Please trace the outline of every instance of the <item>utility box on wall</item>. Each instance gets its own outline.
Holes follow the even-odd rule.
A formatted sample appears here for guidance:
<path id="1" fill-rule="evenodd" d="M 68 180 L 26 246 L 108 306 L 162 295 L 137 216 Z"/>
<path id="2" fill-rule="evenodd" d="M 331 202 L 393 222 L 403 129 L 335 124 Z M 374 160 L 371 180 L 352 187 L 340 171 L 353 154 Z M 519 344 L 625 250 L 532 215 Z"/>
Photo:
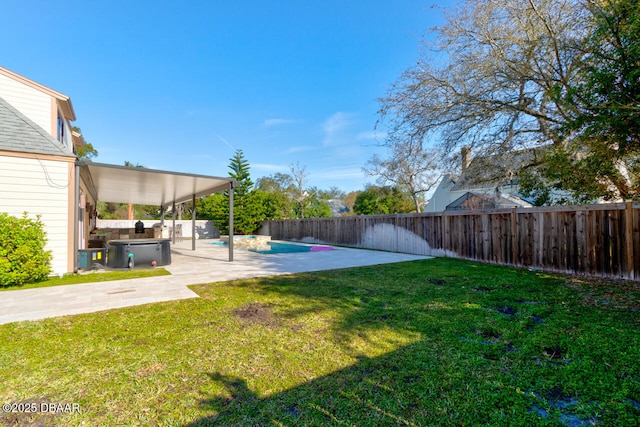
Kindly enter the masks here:
<path id="1" fill-rule="evenodd" d="M 96 264 L 100 265 L 105 266 L 106 262 L 106 249 L 101 249 L 93 248 L 91 249 L 82 249 L 78 250 L 78 268 L 87 269 Z"/>

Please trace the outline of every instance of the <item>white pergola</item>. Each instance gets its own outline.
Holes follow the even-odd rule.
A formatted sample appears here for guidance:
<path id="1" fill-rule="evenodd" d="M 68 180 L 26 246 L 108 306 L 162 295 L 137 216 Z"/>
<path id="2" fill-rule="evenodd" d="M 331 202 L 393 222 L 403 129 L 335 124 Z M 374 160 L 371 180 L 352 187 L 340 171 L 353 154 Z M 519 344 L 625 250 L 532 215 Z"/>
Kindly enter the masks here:
<path id="1" fill-rule="evenodd" d="M 79 203 L 79 190 L 80 176 L 86 182 L 93 197 L 96 201 L 139 204 L 159 206 L 162 212 L 170 205 L 173 209 L 173 218 L 175 230 L 175 205 L 181 203 L 192 200 L 195 208 L 195 198 L 229 190 L 229 209 L 230 213 L 229 226 L 229 262 L 233 261 L 233 192 L 236 182 L 232 177 L 219 177 L 123 166 L 88 162 L 76 162 L 76 207 Z M 195 210 L 192 219 L 192 249 L 195 251 L 196 219 Z M 75 259 L 77 259 L 78 243 L 77 227 L 76 225 L 75 248 Z M 78 217 L 74 223 L 78 224 Z"/>

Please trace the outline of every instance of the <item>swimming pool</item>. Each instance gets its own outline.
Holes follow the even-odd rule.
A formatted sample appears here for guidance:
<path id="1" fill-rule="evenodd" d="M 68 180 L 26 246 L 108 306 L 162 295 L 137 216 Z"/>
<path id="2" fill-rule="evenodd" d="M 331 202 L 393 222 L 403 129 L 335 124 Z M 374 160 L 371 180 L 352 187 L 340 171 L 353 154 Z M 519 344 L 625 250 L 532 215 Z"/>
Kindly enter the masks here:
<path id="1" fill-rule="evenodd" d="M 334 250 L 334 247 L 323 245 L 304 245 L 292 243 L 268 242 L 267 246 L 263 246 L 259 248 L 250 248 L 249 251 L 264 254 L 298 253 L 301 252 L 317 252 L 330 250 Z"/>

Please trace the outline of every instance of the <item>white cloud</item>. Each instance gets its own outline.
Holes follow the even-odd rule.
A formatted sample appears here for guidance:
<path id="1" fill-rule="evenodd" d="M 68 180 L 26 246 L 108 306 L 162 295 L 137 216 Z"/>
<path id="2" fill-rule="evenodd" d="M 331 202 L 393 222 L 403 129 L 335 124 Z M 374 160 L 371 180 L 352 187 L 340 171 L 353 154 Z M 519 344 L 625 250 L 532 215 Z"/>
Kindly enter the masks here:
<path id="1" fill-rule="evenodd" d="M 353 121 L 353 114 L 341 112 L 335 113 L 326 120 L 323 125 L 323 129 L 325 133 L 325 137 L 323 143 L 324 147 L 340 144 L 344 134 Z"/>
<path id="2" fill-rule="evenodd" d="M 265 164 L 261 163 L 253 164 L 253 162 L 250 166 L 252 170 L 253 169 L 263 171 L 272 172 L 283 171 L 288 170 L 288 166 L 279 165 L 273 164 Z"/>
<path id="3" fill-rule="evenodd" d="M 312 173 L 312 178 L 321 179 L 344 179 L 363 178 L 364 174 L 361 167 L 347 166 L 345 167 L 337 167 L 329 168 L 317 173 Z"/>
<path id="4" fill-rule="evenodd" d="M 284 152 L 288 154 L 293 153 L 303 152 L 310 151 L 316 149 L 316 147 L 312 146 L 292 146 L 294 147 L 290 147 Z"/>
<path id="5" fill-rule="evenodd" d="M 382 141 L 386 138 L 387 134 L 386 132 L 368 131 L 363 131 L 358 134 L 356 138 L 359 140 L 375 140 Z"/>
<path id="6" fill-rule="evenodd" d="M 221 136 L 220 135 L 216 135 L 221 141 L 235 151 L 236 150 L 234 146 Z"/>
<path id="7" fill-rule="evenodd" d="M 291 119 L 273 118 L 271 119 L 265 119 L 263 122 L 263 126 L 268 127 L 276 126 L 280 125 L 291 124 L 296 122 L 296 120 Z"/>

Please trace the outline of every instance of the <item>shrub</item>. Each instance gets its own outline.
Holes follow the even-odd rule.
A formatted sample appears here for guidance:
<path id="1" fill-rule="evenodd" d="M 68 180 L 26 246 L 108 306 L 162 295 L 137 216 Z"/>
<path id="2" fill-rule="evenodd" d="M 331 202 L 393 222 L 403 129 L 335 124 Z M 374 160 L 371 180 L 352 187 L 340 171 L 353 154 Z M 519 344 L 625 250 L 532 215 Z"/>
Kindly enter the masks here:
<path id="1" fill-rule="evenodd" d="M 52 257 L 51 251 L 44 249 L 47 241 L 46 235 L 39 215 L 35 220 L 27 218 L 26 211 L 21 219 L 4 213 L 0 213 L 0 286 L 12 286 L 39 281 L 47 277 L 51 271 L 50 265 Z"/>

